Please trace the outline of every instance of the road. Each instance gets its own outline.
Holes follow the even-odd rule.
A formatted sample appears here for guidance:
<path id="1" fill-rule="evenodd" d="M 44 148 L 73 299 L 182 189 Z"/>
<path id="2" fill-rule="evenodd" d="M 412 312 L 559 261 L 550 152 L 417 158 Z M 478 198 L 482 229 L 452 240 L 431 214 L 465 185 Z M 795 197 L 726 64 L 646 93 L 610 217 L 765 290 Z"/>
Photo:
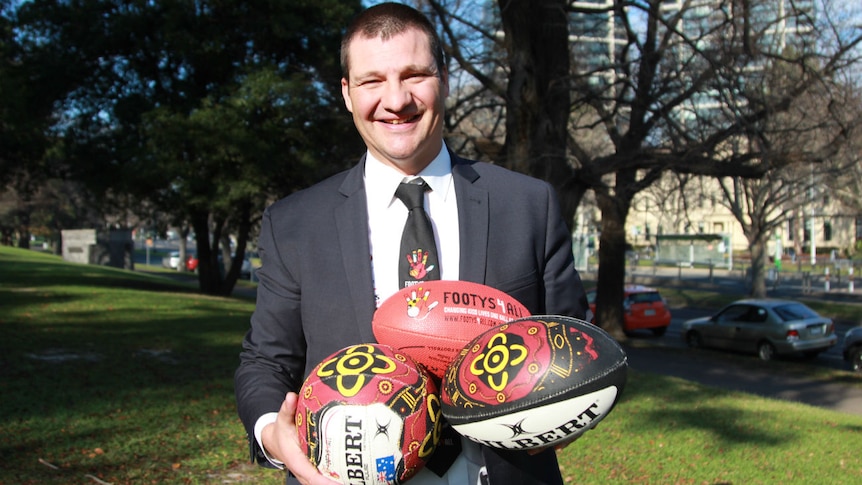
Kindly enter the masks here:
<path id="1" fill-rule="evenodd" d="M 674 317 L 666 335 L 657 338 L 648 333 L 635 333 L 630 341 L 625 345 L 631 367 L 636 370 L 677 377 L 710 386 L 750 393 L 770 398 L 794 401 L 846 413 L 862 416 L 862 377 L 848 376 L 847 380 L 820 380 L 798 375 L 790 365 L 785 369 L 765 365 L 754 355 L 740 354 L 738 359 L 731 359 L 721 352 L 703 349 L 687 349 L 680 333 L 681 324 L 684 320 L 709 315 L 708 311 L 686 308 L 676 308 L 672 310 Z M 782 359 L 800 365 L 813 365 L 837 369 L 847 369 L 841 357 L 841 345 L 844 333 L 852 324 L 837 325 L 836 332 L 839 336 L 839 343 L 812 360 L 795 359 L 791 358 Z"/>

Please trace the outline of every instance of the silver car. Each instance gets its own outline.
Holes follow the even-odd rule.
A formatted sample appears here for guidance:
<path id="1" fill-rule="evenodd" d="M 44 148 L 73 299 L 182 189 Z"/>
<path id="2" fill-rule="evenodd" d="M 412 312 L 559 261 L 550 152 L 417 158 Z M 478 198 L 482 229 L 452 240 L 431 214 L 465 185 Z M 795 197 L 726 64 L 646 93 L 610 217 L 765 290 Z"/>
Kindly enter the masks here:
<path id="1" fill-rule="evenodd" d="M 173 269 L 177 269 L 179 262 L 179 251 L 171 251 L 167 256 L 163 256 L 162 261 L 162 266 L 166 268 Z"/>
<path id="2" fill-rule="evenodd" d="M 844 338 L 843 356 L 845 361 L 849 363 L 852 370 L 856 372 L 862 372 L 862 327 L 855 327 L 845 333 Z"/>
<path id="3" fill-rule="evenodd" d="M 801 354 L 812 357 L 836 344 L 837 340 L 832 320 L 821 316 L 804 304 L 790 300 L 756 299 L 745 299 L 729 304 L 713 316 L 684 321 L 681 335 L 690 347 L 709 347 L 746 352 L 754 352 L 765 362 L 777 355 Z"/>

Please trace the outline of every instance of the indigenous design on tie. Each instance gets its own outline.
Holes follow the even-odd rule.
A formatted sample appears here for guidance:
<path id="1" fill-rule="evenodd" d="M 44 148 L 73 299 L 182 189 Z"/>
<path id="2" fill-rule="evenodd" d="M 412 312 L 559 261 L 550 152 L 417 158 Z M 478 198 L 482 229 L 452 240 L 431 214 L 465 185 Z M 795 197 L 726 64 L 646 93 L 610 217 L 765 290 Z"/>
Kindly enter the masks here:
<path id="1" fill-rule="evenodd" d="M 436 267 L 434 265 L 428 263 L 429 255 L 429 251 L 422 248 L 417 248 L 417 249 L 406 255 L 409 266 L 409 275 L 416 280 L 423 280 L 427 275 L 431 271 Z"/>

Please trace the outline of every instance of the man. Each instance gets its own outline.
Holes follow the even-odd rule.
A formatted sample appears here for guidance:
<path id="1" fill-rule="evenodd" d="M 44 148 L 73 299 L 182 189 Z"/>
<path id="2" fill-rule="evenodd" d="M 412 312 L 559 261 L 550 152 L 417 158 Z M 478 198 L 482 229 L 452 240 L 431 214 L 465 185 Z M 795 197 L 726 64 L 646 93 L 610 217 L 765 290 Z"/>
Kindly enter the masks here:
<path id="1" fill-rule="evenodd" d="M 239 413 L 249 434 L 252 457 L 262 464 L 284 465 L 301 484 L 332 483 L 315 469 L 299 449 L 294 418 L 297 394 L 308 371 L 330 354 L 351 344 L 375 342 L 370 321 L 377 305 L 399 289 L 400 235 L 408 210 L 394 195 L 400 182 L 418 175 L 427 182 L 426 207 L 433 221 L 441 279 L 474 281 L 500 289 L 522 302 L 534 314 L 566 314 L 584 318 L 587 307 L 584 290 L 574 269 L 570 238 L 553 192 L 547 183 L 488 164 L 465 160 L 449 152 L 443 141 L 443 114 L 449 84 L 442 51 L 433 26 L 421 13 L 404 5 L 388 3 L 372 7 L 358 16 L 347 30 L 342 45 L 342 96 L 369 151 L 355 167 L 273 204 L 264 214 L 259 242 L 261 259 L 257 303 L 235 378 Z M 441 478 L 425 468 L 410 482 L 417 484 L 503 484 L 562 483 L 553 449 L 533 455 L 521 452 L 501 452 L 464 441 L 464 450 Z"/>

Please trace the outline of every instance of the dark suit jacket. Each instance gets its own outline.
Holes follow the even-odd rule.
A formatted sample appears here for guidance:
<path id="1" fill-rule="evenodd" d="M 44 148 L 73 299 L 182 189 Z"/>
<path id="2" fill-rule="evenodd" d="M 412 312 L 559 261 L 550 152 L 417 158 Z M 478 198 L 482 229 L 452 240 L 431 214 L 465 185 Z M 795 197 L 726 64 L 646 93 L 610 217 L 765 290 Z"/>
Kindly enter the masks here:
<path id="1" fill-rule="evenodd" d="M 288 390 L 298 391 L 308 371 L 327 356 L 351 344 L 375 342 L 370 321 L 375 310 L 368 232 L 363 159 L 357 166 L 275 203 L 264 212 L 259 243 L 262 266 L 256 274 L 259 279 L 256 308 L 250 322 L 252 326 L 244 341 L 235 381 L 238 412 L 249 434 L 252 458 L 264 461 L 253 435 L 254 424 L 261 415 L 278 410 Z M 561 217 L 555 193 L 548 183 L 489 164 L 462 159 L 452 154 L 454 187 L 457 195 L 460 232 L 460 279 L 496 287 L 520 301 L 534 314 L 563 314 L 584 318 L 587 307 L 584 290 L 573 265 L 571 238 Z M 497 460 L 495 466 L 487 465 L 490 473 L 501 472 L 505 478 L 495 483 L 560 483 L 554 452 L 532 456 L 522 453 L 487 452 L 486 461 Z M 549 476 L 534 477 L 542 472 Z"/>

